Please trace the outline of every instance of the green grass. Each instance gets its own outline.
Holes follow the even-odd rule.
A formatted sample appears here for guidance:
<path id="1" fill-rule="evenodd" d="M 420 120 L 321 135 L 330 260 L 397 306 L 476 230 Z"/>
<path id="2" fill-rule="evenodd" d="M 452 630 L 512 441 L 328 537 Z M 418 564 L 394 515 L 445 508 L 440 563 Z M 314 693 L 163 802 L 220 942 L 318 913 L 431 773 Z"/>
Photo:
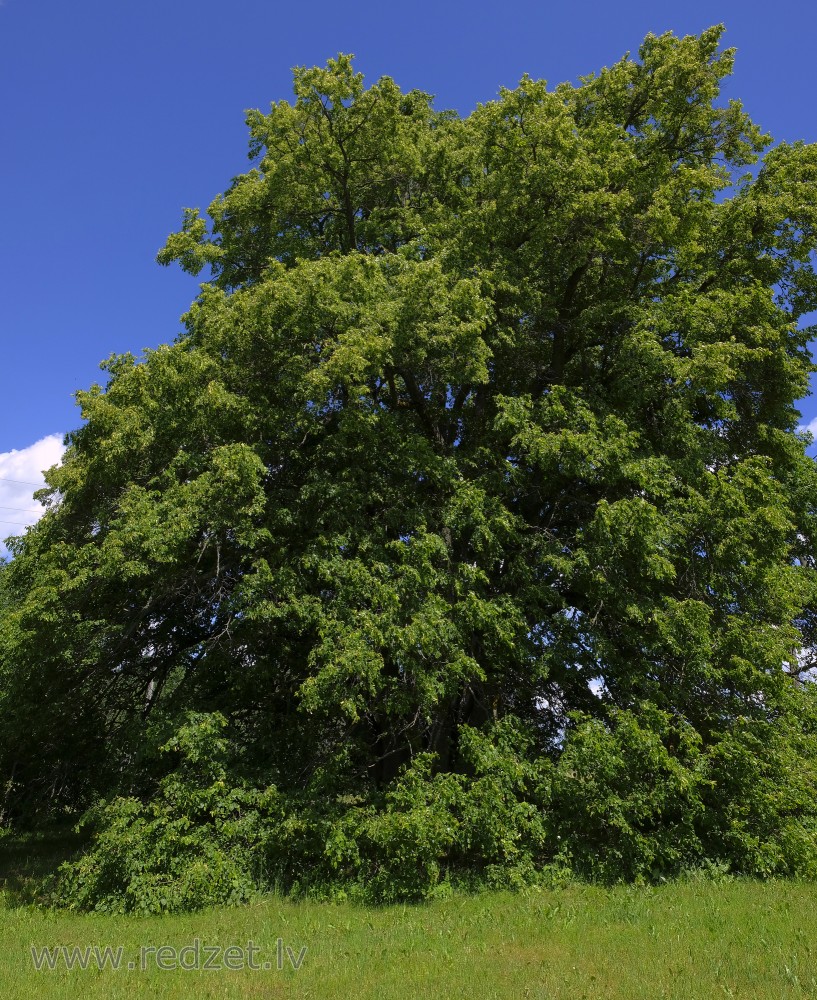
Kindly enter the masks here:
<path id="1" fill-rule="evenodd" d="M 651 889 L 574 886 L 552 891 L 458 897 L 422 906 L 369 909 L 348 904 L 290 903 L 272 898 L 246 908 L 217 910 L 182 916 L 144 918 L 43 912 L 20 902 L 50 845 L 41 843 L 6 851 L 0 869 L 6 885 L 5 905 L 0 915 L 0 996 L 3 1000 L 65 998 L 319 998 L 483 1000 L 502 998 L 692 1000 L 734 997 L 758 1000 L 817 996 L 817 943 L 814 939 L 817 885 L 800 883 L 735 881 L 720 882 L 688 881 Z M 160 971 L 150 955 L 145 971 L 139 970 L 140 947 L 167 945 L 181 948 L 197 939 L 207 946 L 245 946 L 251 939 L 260 950 L 255 960 L 273 965 L 268 971 Z M 35 971 L 29 949 L 46 945 L 123 947 L 123 963 L 136 962 L 135 970 Z M 297 953 L 307 947 L 300 971 L 292 969 L 284 951 L 284 969 L 277 970 L 277 938 Z"/>
<path id="2" fill-rule="evenodd" d="M 690 883 L 647 889 L 577 887 L 522 895 L 498 894 L 454 899 L 425 906 L 366 909 L 355 906 L 268 901 L 240 909 L 211 911 L 194 915 L 148 918 L 65 915 L 20 907 L 5 910 L 0 925 L 0 995 L 4 998 L 247 997 L 382 998 L 614 998 L 750 998 L 817 997 L 817 964 L 812 936 L 817 888 L 799 884 Z M 140 946 L 169 944 L 182 947 L 197 938 L 205 945 L 245 945 L 251 939 L 261 950 L 255 961 L 272 963 L 270 971 L 160 971 L 149 957 L 145 971 L 138 970 Z M 29 948 L 54 945 L 123 945 L 125 962 L 136 961 L 137 970 L 34 971 Z M 304 945 L 307 949 L 300 971 L 293 971 L 284 952 L 284 970 L 276 970 L 278 937 L 297 954 Z"/>

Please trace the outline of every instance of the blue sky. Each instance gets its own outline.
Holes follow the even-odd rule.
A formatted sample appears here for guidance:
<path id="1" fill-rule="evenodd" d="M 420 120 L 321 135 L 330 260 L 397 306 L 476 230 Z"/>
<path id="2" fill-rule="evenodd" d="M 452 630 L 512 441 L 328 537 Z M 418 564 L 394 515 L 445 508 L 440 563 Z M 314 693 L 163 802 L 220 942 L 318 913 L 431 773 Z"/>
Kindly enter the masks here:
<path id="1" fill-rule="evenodd" d="M 236 173 L 246 170 L 244 111 L 291 95 L 291 66 L 322 63 L 340 51 L 355 53 L 357 66 L 371 80 L 388 73 L 404 88 L 419 87 L 436 94 L 436 105 L 466 113 L 527 73 L 556 83 L 595 70 L 636 49 L 646 32 L 694 33 L 715 22 L 727 24 L 726 43 L 738 48 L 737 67 L 726 94 L 742 99 L 749 113 L 776 139 L 817 141 L 813 65 L 817 9 L 803 2 L 608 3 L 486 2 L 366 2 L 293 4 L 245 0 L 217 3 L 212 0 L 0 0 L 0 188 L 4 192 L 0 249 L 0 345 L 3 370 L 0 397 L 0 479 L 37 480 L 42 459 L 58 452 L 59 436 L 79 423 L 72 393 L 102 377 L 97 364 L 112 352 L 135 351 L 173 339 L 181 327 L 178 319 L 196 293 L 197 280 L 154 263 L 156 251 L 179 222 L 183 205 L 205 207 Z M 10 520 L 32 502 L 0 492 Z M 817 416 L 817 403 L 803 401 L 804 423 Z"/>

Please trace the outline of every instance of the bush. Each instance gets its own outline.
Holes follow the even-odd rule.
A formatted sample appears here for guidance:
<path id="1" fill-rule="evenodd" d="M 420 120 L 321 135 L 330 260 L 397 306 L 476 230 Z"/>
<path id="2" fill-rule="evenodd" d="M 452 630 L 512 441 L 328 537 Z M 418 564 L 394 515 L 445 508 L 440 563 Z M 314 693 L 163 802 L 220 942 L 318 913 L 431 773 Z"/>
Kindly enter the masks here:
<path id="1" fill-rule="evenodd" d="M 438 771 L 434 754 L 418 754 L 383 794 L 368 801 L 328 800 L 307 794 L 291 804 L 286 820 L 269 830 L 268 857 L 280 885 L 297 894 L 356 898 L 373 903 L 426 899 L 448 893 L 454 887 L 504 886 L 517 887 L 541 880 L 547 856 L 550 761 L 530 755 L 532 740 L 515 719 L 507 718 L 485 733 L 465 726 L 459 735 L 459 771 Z M 285 876 L 294 871 L 302 873 L 294 880 Z"/>
<path id="2" fill-rule="evenodd" d="M 553 809 L 559 847 L 557 858 L 581 877 L 608 882 L 623 880 L 653 880 L 674 875 L 703 858 L 697 828 L 704 809 L 702 797 L 705 785 L 700 738 L 695 731 L 649 705 L 639 713 L 613 710 L 610 724 L 577 715 L 554 773 Z"/>
<path id="3" fill-rule="evenodd" d="M 705 799 L 707 807 L 703 827 L 708 856 L 729 864 L 731 872 L 758 877 L 786 876 L 812 878 L 817 876 L 817 694 L 811 684 L 800 692 L 791 692 L 782 710 L 765 719 L 740 718 L 718 738 L 709 751 L 707 763 L 708 789 Z"/>
<path id="4" fill-rule="evenodd" d="M 434 898 L 458 888 L 518 888 L 568 879 L 650 882 L 687 873 L 817 876 L 817 702 L 812 691 L 793 692 L 763 718 L 737 720 L 708 744 L 686 723 L 646 703 L 635 710 L 611 710 L 608 720 L 574 716 L 556 762 L 537 753 L 532 733 L 511 716 L 483 730 L 463 726 L 459 735 L 455 770 L 440 771 L 434 754 L 419 753 L 388 787 L 367 797 L 340 792 L 337 767 L 318 772 L 298 793 L 251 787 L 231 771 L 223 716 L 189 714 L 174 734 L 158 745 L 165 772 L 149 802 L 124 796 L 99 803 L 82 821 L 95 833 L 88 853 L 59 869 L 50 894 L 55 903 L 75 909 L 152 913 L 238 903 L 274 886 L 287 894 L 383 903 Z"/>
<path id="5" fill-rule="evenodd" d="M 182 911 L 212 905 L 236 904 L 249 900 L 264 883 L 263 856 L 264 825 L 275 811 L 276 790 L 259 791 L 230 780 L 226 764 L 227 743 L 221 734 L 226 722 L 222 715 L 189 713 L 174 736 L 159 748 L 168 763 L 176 767 L 161 780 L 156 796 L 145 804 L 134 797 L 119 797 L 99 803 L 84 816 L 80 826 L 93 831 L 92 846 L 81 858 L 60 866 L 50 891 L 53 902 L 73 909 L 149 913 Z"/>

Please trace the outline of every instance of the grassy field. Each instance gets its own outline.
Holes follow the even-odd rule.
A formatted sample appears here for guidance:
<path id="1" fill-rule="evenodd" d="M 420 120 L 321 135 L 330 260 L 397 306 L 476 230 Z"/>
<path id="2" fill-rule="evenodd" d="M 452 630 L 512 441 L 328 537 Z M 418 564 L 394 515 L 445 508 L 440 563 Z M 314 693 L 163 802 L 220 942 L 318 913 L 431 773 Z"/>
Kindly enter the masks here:
<path id="1" fill-rule="evenodd" d="M 0 996 L 1 1000 L 67 998 L 263 998 L 430 998 L 588 1000 L 596 998 L 707 1000 L 720 997 L 778 1000 L 790 997 L 817 997 L 816 885 L 790 883 L 690 881 L 651 889 L 574 886 L 552 891 L 458 897 L 428 905 L 371 909 L 343 904 L 289 903 L 271 898 L 252 906 L 171 917 L 141 918 L 44 912 L 20 903 L 26 884 L 25 856 L 13 857 L 15 876 L 6 875 L 7 889 L 0 918 Z M 76 947 L 122 948 L 120 968 L 99 970 L 92 956 L 88 969 L 67 969 L 61 952 L 53 970 L 36 971 L 31 948 Z M 158 968 L 160 964 L 215 965 L 219 970 Z M 157 953 L 161 945 L 177 949 Z"/>

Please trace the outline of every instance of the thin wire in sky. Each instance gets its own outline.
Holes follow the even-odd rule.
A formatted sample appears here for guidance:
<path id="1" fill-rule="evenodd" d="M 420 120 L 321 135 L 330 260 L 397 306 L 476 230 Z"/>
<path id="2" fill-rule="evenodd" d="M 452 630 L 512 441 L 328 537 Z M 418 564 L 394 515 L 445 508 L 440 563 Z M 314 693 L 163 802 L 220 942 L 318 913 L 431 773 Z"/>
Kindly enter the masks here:
<path id="1" fill-rule="evenodd" d="M 14 483 L 24 485 L 29 485 L 37 487 L 43 487 L 46 485 L 44 482 L 38 483 L 27 481 L 20 481 L 18 480 L 0 476 L 0 481 Z"/>

